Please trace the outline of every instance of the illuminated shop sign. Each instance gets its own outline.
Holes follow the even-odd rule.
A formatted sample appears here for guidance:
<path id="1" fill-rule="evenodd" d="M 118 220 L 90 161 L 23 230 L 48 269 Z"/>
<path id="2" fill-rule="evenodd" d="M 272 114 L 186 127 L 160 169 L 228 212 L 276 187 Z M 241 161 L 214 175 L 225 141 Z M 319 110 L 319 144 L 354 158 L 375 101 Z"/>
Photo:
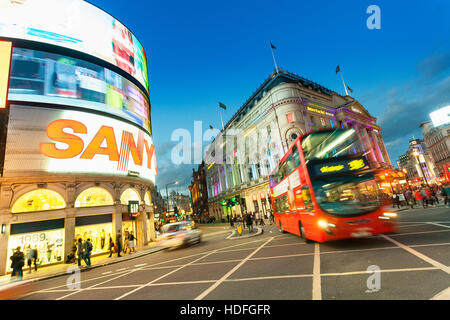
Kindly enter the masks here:
<path id="1" fill-rule="evenodd" d="M 362 170 L 369 169 L 369 166 L 364 158 L 358 158 L 354 159 L 329 162 L 323 162 L 318 164 L 312 165 L 311 171 L 313 175 L 318 176 L 331 174 L 336 173 L 356 172 Z"/>
<path id="2" fill-rule="evenodd" d="M 108 174 L 127 176 L 130 171 L 138 173 L 140 177 L 154 182 L 156 173 L 156 158 L 151 136 L 138 128 L 127 123 L 106 117 L 78 111 L 68 111 L 12 105 L 11 109 L 6 150 L 4 176 L 22 176 L 37 171 L 42 171 L 56 173 L 75 173 Z"/>
<path id="3" fill-rule="evenodd" d="M 333 114 L 317 108 L 312 108 L 314 107 L 307 106 L 307 110 L 313 112 L 318 113 L 320 114 L 329 116 L 333 116 Z"/>
<path id="4" fill-rule="evenodd" d="M 8 84 L 10 69 L 10 63 L 12 46 L 11 42 L 0 41 L 0 109 L 6 107 L 7 98 L 8 90 Z"/>
<path id="5" fill-rule="evenodd" d="M 137 79 L 148 90 L 147 62 L 145 52 L 141 44 L 133 34 L 122 24 L 117 20 L 100 9 L 84 1 L 78 0 L 37 0 L 15 1 L 1 0 L 0 5 L 0 36 L 41 42 L 64 47 L 82 52 L 104 60 L 122 69 Z"/>
<path id="6" fill-rule="evenodd" d="M 434 126 L 437 127 L 441 125 L 448 124 L 450 124 L 450 106 L 448 106 L 443 108 L 442 108 L 434 112 L 430 113 L 430 117 Z"/>
<path id="7" fill-rule="evenodd" d="M 9 90 L 9 101 L 39 102 L 70 106 L 80 108 L 105 112 L 131 121 L 151 132 L 150 117 L 150 104 L 144 93 L 132 82 L 116 73 L 88 62 L 61 55 L 26 49 L 14 48 L 12 55 L 11 72 Z"/>

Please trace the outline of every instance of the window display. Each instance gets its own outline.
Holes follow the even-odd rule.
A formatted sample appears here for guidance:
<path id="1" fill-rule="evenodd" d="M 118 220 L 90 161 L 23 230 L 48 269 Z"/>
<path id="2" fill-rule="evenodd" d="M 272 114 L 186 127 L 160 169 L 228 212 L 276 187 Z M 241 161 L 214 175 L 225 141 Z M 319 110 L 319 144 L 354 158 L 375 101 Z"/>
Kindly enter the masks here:
<path id="1" fill-rule="evenodd" d="M 64 258 L 64 229 L 60 229 L 56 230 L 48 230 L 40 232 L 28 233 L 11 235 L 9 239 L 7 260 L 8 271 L 11 271 L 10 267 L 11 263 L 9 258 L 14 252 L 19 245 L 26 256 L 28 246 L 33 249 L 37 249 L 38 254 L 37 263 L 38 266 L 48 265 L 49 264 L 63 262 Z"/>
<path id="2" fill-rule="evenodd" d="M 51 103 L 105 112 L 115 115 L 133 122 L 144 128 L 151 134 L 150 115 L 150 104 L 143 92 L 132 82 L 116 73 L 105 68 L 85 61 L 61 55 L 34 50 L 14 48 L 12 55 L 11 72 L 9 90 L 9 100 Z"/>
<path id="3" fill-rule="evenodd" d="M 83 242 L 88 239 L 90 239 L 92 243 L 93 247 L 91 254 L 96 254 L 103 253 L 108 251 L 109 240 L 112 236 L 112 223 L 106 223 L 104 224 L 97 224 L 93 225 L 79 226 L 75 228 L 75 240 L 81 238 Z"/>
<path id="4" fill-rule="evenodd" d="M 93 187 L 83 191 L 77 198 L 75 202 L 75 207 L 89 207 L 98 206 L 113 205 L 114 203 L 113 199 L 110 193 L 104 189 L 99 187 Z"/>
<path id="5" fill-rule="evenodd" d="M 65 202 L 62 196 L 56 192 L 51 190 L 45 189 L 38 189 L 27 193 L 19 198 L 14 204 L 11 210 L 12 213 L 39 211 L 62 209 L 66 206 Z"/>

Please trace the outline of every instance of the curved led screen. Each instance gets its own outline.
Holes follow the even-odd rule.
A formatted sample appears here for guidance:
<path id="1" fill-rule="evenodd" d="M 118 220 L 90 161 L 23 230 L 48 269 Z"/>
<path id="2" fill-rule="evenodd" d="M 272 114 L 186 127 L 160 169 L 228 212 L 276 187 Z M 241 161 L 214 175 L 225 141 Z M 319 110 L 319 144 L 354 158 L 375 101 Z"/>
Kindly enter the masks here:
<path id="1" fill-rule="evenodd" d="M 64 47 L 86 53 L 106 61 L 124 70 L 138 80 L 148 91 L 148 83 L 147 64 L 145 52 L 142 46 L 135 36 L 120 22 L 100 9 L 82 0 L 0 0 L 0 36 L 42 42 Z"/>
<path id="2" fill-rule="evenodd" d="M 30 107 L 11 104 L 5 154 L 3 177 L 15 177 L 56 174 L 85 174 L 117 176 L 130 176 L 137 177 L 154 182 L 157 171 L 155 150 L 151 136 L 137 127 L 128 123 L 108 117 L 80 111 Z"/>
<path id="3" fill-rule="evenodd" d="M 149 103 L 143 92 L 129 80 L 110 70 L 85 61 L 56 54 L 27 49 L 13 48 L 8 98 L 15 101 L 50 103 L 106 112 L 134 122 L 144 128 L 151 133 L 150 114 L 150 108 Z"/>

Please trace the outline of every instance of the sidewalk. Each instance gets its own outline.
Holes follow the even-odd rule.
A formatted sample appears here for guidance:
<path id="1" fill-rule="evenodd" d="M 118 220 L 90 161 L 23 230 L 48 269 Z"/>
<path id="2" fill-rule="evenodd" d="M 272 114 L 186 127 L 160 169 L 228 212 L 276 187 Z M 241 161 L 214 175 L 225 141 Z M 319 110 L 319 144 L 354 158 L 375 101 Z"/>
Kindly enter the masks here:
<path id="1" fill-rule="evenodd" d="M 414 205 L 414 209 L 410 209 L 412 208 L 409 206 L 403 206 L 400 208 L 393 208 L 390 206 L 385 209 L 394 212 L 398 212 L 407 210 L 422 209 L 424 208 L 420 205 Z M 433 206 L 429 205 L 424 209 L 429 208 L 442 208 L 446 207 L 443 202 L 442 200 L 439 204 Z"/>
<path id="2" fill-rule="evenodd" d="M 109 253 L 102 254 L 98 256 L 91 257 L 91 268 L 86 268 L 83 259 L 82 262 L 81 272 L 92 269 L 129 260 L 140 257 L 160 251 L 165 249 L 163 247 L 159 246 L 157 242 L 151 242 L 150 244 L 144 247 L 136 247 L 136 253 L 128 254 L 122 254 L 121 258 L 117 257 L 117 253 L 114 253 L 112 257 L 108 258 Z M 38 281 L 66 275 L 69 267 L 77 265 L 77 262 L 72 264 L 61 264 L 39 267 L 36 273 L 32 267 L 32 273 L 28 274 L 28 266 L 23 268 L 23 280 L 27 280 Z M 8 274 L 0 277 L 0 285 L 8 283 L 12 277 Z"/>

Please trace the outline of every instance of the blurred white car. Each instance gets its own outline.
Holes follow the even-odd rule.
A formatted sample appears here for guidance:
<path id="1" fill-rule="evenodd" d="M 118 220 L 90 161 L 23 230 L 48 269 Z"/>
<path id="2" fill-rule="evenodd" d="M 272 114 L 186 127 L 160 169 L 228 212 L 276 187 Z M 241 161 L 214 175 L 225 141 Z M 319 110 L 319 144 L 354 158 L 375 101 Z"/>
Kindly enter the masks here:
<path id="1" fill-rule="evenodd" d="M 168 248 L 181 246 L 189 244 L 197 243 L 201 243 L 202 232 L 196 228 L 195 224 L 188 222 L 177 222 L 164 225 L 161 230 L 160 244 L 164 247 Z"/>

